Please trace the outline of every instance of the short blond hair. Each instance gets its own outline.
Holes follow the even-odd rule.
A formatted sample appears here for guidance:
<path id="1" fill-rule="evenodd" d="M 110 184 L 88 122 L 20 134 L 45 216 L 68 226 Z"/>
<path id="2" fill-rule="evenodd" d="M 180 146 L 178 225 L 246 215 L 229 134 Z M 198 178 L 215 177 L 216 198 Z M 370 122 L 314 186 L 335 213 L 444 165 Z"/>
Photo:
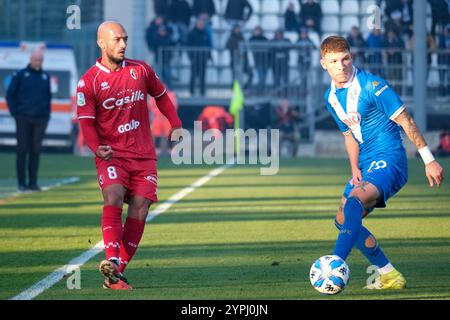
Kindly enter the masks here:
<path id="1" fill-rule="evenodd" d="M 324 57 L 327 53 L 338 52 L 350 52 L 350 46 L 348 42 L 344 37 L 338 36 L 329 36 L 322 42 L 320 47 L 321 51 L 321 56 Z"/>

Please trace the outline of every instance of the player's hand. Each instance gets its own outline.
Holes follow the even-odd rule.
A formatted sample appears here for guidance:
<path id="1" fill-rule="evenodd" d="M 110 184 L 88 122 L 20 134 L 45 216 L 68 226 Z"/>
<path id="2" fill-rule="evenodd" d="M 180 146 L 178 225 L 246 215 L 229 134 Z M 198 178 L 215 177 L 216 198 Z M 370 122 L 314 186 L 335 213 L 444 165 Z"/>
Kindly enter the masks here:
<path id="1" fill-rule="evenodd" d="M 175 142 L 179 141 L 181 136 L 182 136 L 182 128 L 180 127 L 176 127 L 178 128 L 172 128 L 168 136 L 168 141 L 171 142 Z"/>
<path id="2" fill-rule="evenodd" d="M 444 178 L 444 171 L 440 164 L 436 161 L 436 160 L 431 162 L 425 166 L 426 176 L 429 182 L 431 188 L 432 187 L 433 187 L 435 183 L 439 188 Z"/>
<path id="3" fill-rule="evenodd" d="M 354 186 L 357 186 L 360 182 L 362 179 L 362 174 L 360 169 L 353 169 L 352 172 L 352 182 Z"/>
<path id="4" fill-rule="evenodd" d="M 96 156 L 97 156 L 102 159 L 107 161 L 111 159 L 113 155 L 113 151 L 111 147 L 112 146 L 101 145 L 97 148 L 96 152 Z"/>

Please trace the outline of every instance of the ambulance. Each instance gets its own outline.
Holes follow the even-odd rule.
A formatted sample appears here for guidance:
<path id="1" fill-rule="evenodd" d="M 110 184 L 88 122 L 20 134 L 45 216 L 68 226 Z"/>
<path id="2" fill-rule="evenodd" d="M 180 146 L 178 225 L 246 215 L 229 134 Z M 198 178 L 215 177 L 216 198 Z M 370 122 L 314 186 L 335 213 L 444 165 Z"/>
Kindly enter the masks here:
<path id="1" fill-rule="evenodd" d="M 44 150 L 73 151 L 75 146 L 75 134 L 76 125 L 74 118 L 74 106 L 76 85 L 78 80 L 75 57 L 72 47 L 68 45 L 52 45 L 39 42 L 0 42 L 0 150 L 6 150 L 13 149 L 16 145 L 16 136 L 15 138 L 16 127 L 14 119 L 10 115 L 6 102 L 6 92 L 15 71 L 25 68 L 29 64 L 30 54 L 37 49 L 43 50 L 44 54 L 43 70 L 50 74 L 52 99 L 51 104 L 51 114 L 50 119 L 43 142 Z"/>

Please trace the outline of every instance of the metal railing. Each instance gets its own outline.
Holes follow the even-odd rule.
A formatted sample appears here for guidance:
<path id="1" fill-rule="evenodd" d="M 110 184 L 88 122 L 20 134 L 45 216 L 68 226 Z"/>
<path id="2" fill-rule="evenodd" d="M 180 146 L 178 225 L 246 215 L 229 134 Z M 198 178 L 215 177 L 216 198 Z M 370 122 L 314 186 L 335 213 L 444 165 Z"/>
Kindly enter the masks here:
<path id="1" fill-rule="evenodd" d="M 323 95 L 331 83 L 329 77 L 319 64 L 319 50 L 310 45 L 306 45 L 276 42 L 246 42 L 241 43 L 238 50 L 233 52 L 223 49 L 191 47 L 159 47 L 155 68 L 164 82 L 172 89 L 179 93 L 183 91 L 192 97 L 203 98 L 215 98 L 218 92 L 228 98 L 232 98 L 232 82 L 235 78 L 240 82 L 248 105 L 269 104 L 272 110 L 287 100 L 292 107 L 298 108 L 300 114 L 298 127 L 306 131 L 305 136 L 312 136 L 317 122 L 329 116 L 324 109 Z M 356 66 L 388 80 L 409 107 L 414 110 L 413 55 L 412 50 L 386 48 L 377 50 L 371 49 L 354 50 L 354 62 Z M 429 55 L 428 74 L 424 75 L 428 80 L 427 91 L 428 95 L 427 114 L 450 114 L 450 50 L 439 50 Z"/>

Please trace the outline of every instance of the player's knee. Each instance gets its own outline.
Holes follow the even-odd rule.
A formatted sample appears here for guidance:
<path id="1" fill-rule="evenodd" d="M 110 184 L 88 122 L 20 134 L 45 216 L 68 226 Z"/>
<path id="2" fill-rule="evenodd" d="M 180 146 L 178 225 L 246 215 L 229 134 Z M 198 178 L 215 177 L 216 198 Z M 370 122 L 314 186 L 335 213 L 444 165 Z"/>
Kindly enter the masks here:
<path id="1" fill-rule="evenodd" d="M 352 196 L 348 198 L 343 211 L 343 216 L 344 216 L 350 212 L 360 211 L 362 216 L 365 210 L 363 203 L 358 197 Z"/>
<path id="2" fill-rule="evenodd" d="M 115 190 L 111 190 L 107 192 L 104 192 L 104 199 L 105 205 L 109 205 L 117 207 L 122 207 L 123 205 L 123 196 L 118 192 L 113 191 Z"/>
<path id="3" fill-rule="evenodd" d="M 147 200 L 143 200 L 145 201 L 133 201 L 131 205 L 130 207 L 129 205 L 129 216 L 136 219 L 141 220 L 146 220 L 150 206 L 152 202 Z"/>
<path id="4" fill-rule="evenodd" d="M 377 242 L 374 236 L 373 235 L 369 235 L 365 240 L 365 247 L 368 249 L 375 249 L 377 245 Z"/>
<path id="5" fill-rule="evenodd" d="M 341 230 L 343 225 L 345 221 L 344 212 L 343 213 L 343 208 L 341 207 L 338 212 L 335 218 L 334 222 L 336 227 L 340 230 Z"/>

